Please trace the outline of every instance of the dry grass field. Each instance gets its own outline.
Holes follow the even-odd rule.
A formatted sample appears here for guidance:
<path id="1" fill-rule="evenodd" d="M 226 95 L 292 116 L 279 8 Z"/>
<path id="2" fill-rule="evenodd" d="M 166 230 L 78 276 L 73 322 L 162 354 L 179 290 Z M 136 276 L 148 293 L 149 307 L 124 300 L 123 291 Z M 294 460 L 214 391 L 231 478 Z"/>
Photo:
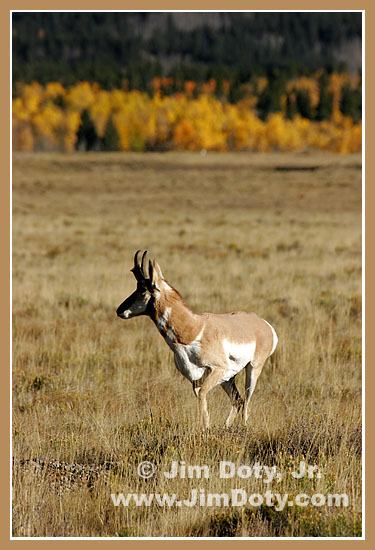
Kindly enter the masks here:
<path id="1" fill-rule="evenodd" d="M 361 157 L 315 153 L 293 154 L 76 154 L 15 154 L 13 160 L 13 450 L 14 464 L 13 533 L 14 537 L 361 537 Z M 222 427 L 231 405 L 220 386 L 208 395 L 212 428 L 206 434 L 199 429 L 197 403 L 189 383 L 174 367 L 172 354 L 149 319 L 144 317 L 125 321 L 116 317 L 115 309 L 136 287 L 130 270 L 136 249 L 147 249 L 159 262 L 166 277 L 195 312 L 254 311 L 274 325 L 279 337 L 278 349 L 263 369 L 253 396 L 246 428 L 238 421 L 230 430 Z M 162 506 L 153 501 L 150 506 L 115 506 L 110 494 L 173 493 L 187 500 L 194 488 L 204 495 L 242 489 L 249 494 L 289 494 L 289 500 L 300 494 L 347 494 L 349 506 L 288 506 L 279 511 L 269 505 L 219 506 Z M 219 462 L 226 460 L 237 465 L 275 465 L 282 478 L 269 484 L 258 478 L 219 478 Z M 210 467 L 210 478 L 165 478 L 173 461 Z M 295 479 L 291 474 L 301 461 L 320 467 L 321 477 Z M 142 479 L 137 472 L 137 464 L 147 459 L 158 468 L 152 479 Z M 238 387 L 243 390 L 243 374 L 238 375 Z"/>

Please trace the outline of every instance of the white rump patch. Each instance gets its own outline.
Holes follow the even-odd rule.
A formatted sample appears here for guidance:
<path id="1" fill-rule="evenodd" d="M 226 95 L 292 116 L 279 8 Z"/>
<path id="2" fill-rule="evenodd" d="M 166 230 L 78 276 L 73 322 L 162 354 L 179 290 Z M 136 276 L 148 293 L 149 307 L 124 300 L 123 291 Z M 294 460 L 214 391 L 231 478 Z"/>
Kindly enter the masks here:
<path id="1" fill-rule="evenodd" d="M 276 332 L 272 326 L 266 321 L 264 320 L 271 329 L 272 330 L 273 338 L 273 346 L 271 351 L 268 357 L 271 355 L 272 355 L 276 348 L 278 342 L 278 338 Z"/>
<path id="2" fill-rule="evenodd" d="M 228 367 L 223 377 L 220 381 L 221 384 L 224 381 L 228 381 L 244 368 L 249 362 L 253 360 L 255 352 L 256 346 L 256 342 L 251 342 L 247 344 L 242 344 L 232 343 L 224 339 L 223 342 L 223 346 L 225 353 Z"/>

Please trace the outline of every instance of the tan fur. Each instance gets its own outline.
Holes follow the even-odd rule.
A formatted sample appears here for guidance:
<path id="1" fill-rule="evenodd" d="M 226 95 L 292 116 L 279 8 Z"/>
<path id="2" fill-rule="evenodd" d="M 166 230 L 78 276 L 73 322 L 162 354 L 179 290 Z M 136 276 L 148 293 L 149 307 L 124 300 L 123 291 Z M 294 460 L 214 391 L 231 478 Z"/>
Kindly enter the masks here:
<path id="1" fill-rule="evenodd" d="M 202 424 L 206 429 L 210 425 L 206 397 L 208 392 L 220 383 L 232 402 L 232 408 L 226 422 L 227 426 L 231 425 L 238 412 L 242 409 L 244 422 L 246 423 L 250 399 L 265 361 L 272 353 L 277 342 L 276 334 L 268 323 L 255 314 L 241 311 L 224 314 L 207 313 L 195 314 L 184 302 L 181 296 L 164 278 L 157 262 L 153 261 L 149 267 L 150 277 L 141 280 L 141 285 L 147 284 L 148 290 L 142 294 L 135 291 L 117 310 L 118 315 L 127 318 L 131 316 L 144 314 L 149 315 L 174 353 L 176 366 L 192 383 L 194 392 L 198 399 Z M 245 400 L 241 398 L 234 381 L 235 375 L 244 368 L 246 369 Z M 137 279 L 148 276 L 136 269 L 135 274 Z M 126 317 L 122 312 L 126 308 Z M 141 305 L 144 301 L 144 311 Z"/>
<path id="2" fill-rule="evenodd" d="M 207 357 L 220 356 L 222 352 L 222 340 L 227 339 L 236 344 L 245 344 L 251 341 L 256 341 L 256 352 L 253 362 L 260 363 L 268 357 L 272 349 L 273 343 L 273 337 L 271 329 L 259 316 L 254 313 L 240 312 L 225 314 L 221 314 L 205 313 L 200 316 L 204 319 L 205 327 L 202 343 L 203 357 Z"/>
<path id="3" fill-rule="evenodd" d="M 184 302 L 181 296 L 168 282 L 169 291 L 164 290 L 155 305 L 155 321 L 163 315 L 167 308 L 172 308 L 164 333 L 173 327 L 176 338 L 176 343 L 187 345 L 192 343 L 203 328 L 204 332 L 201 342 L 202 354 L 202 360 L 211 363 L 215 361 L 222 362 L 224 349 L 222 343 L 223 339 L 229 339 L 232 343 L 245 344 L 251 341 L 257 341 L 256 354 L 253 363 L 260 363 L 268 357 L 272 349 L 273 343 L 273 334 L 267 323 L 256 314 L 239 311 L 225 314 L 205 313 L 195 315 Z"/>
<path id="4" fill-rule="evenodd" d="M 188 306 L 184 303 L 182 298 L 176 290 L 167 283 L 170 288 L 170 290 L 163 289 L 159 298 L 155 304 L 155 321 L 157 321 L 165 312 L 167 308 L 171 308 L 171 314 L 169 318 L 164 332 L 173 327 L 176 338 L 175 339 L 176 343 L 184 345 L 190 344 L 194 340 L 201 330 L 203 323 L 199 315 L 195 315 Z"/>

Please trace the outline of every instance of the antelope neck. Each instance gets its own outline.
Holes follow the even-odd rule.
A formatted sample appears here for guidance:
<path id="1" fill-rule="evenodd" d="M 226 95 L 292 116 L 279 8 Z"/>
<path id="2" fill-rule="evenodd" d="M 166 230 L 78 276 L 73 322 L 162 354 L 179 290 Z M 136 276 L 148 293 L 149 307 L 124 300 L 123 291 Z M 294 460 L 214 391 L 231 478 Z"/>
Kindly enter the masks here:
<path id="1" fill-rule="evenodd" d="M 193 313 L 180 296 L 174 289 L 170 288 L 171 289 L 161 295 L 159 299 L 155 299 L 151 316 L 159 331 L 168 343 L 187 345 L 193 342 L 203 327 L 203 321 L 200 316 Z"/>

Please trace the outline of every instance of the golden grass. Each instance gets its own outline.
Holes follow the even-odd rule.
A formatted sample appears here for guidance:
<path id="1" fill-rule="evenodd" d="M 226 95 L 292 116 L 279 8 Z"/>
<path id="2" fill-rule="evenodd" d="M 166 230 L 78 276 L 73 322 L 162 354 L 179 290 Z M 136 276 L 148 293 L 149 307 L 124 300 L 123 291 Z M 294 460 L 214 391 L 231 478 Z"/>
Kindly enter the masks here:
<path id="1" fill-rule="evenodd" d="M 177 536 L 359 536 L 361 532 L 361 187 L 360 155 L 338 156 L 327 154 L 266 154 L 106 154 L 94 154 L 14 154 L 13 163 L 13 454 L 16 460 L 42 458 L 88 465 L 114 461 L 109 484 L 99 480 L 93 489 L 83 486 L 58 495 L 47 479 L 37 478 L 32 471 L 14 468 L 13 536 Z M 136 287 L 129 271 L 136 249 L 147 249 L 159 262 L 167 279 L 176 287 L 194 311 L 253 310 L 273 324 L 279 336 L 279 348 L 265 366 L 254 394 L 247 427 L 222 428 L 230 402 L 220 387 L 212 391 L 208 398 L 212 429 L 203 435 L 197 424 L 197 406 L 190 384 L 175 370 L 172 354 L 147 317 L 124 322 L 115 316 L 116 307 Z M 263 495 L 267 489 L 280 493 L 347 493 L 349 507 L 286 507 L 281 513 L 267 506 L 231 508 L 201 507 L 114 507 L 110 493 L 178 493 L 185 499 L 193 487 L 221 493 L 237 488 Z M 286 475 L 282 481 L 268 486 L 256 479 L 219 479 L 217 470 L 220 459 L 237 463 L 275 465 L 285 474 L 301 460 L 321 466 L 323 478 L 295 480 Z M 162 474 L 174 460 L 211 467 L 211 479 L 166 479 Z M 144 459 L 156 463 L 157 475 L 147 482 L 138 477 L 136 467 Z M 238 385 L 243 390 L 242 373 Z"/>

